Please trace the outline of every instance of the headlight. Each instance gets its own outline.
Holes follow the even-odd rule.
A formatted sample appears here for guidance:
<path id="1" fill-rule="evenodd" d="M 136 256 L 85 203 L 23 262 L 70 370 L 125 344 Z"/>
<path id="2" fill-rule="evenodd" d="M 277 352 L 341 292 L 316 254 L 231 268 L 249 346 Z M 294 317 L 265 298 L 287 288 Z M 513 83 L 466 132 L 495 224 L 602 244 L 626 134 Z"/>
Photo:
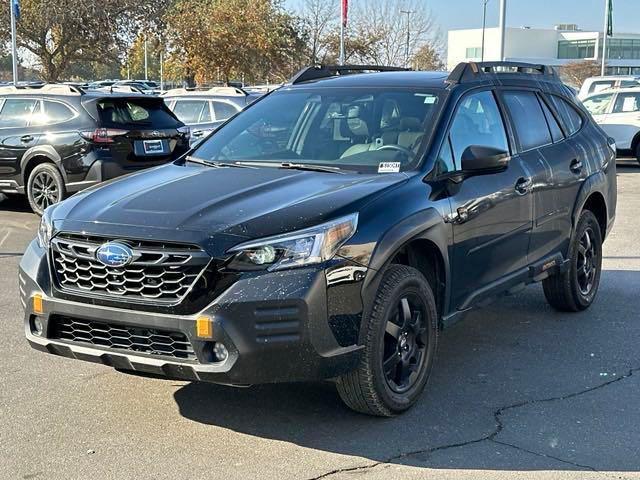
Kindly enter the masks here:
<path id="1" fill-rule="evenodd" d="M 356 231 L 358 217 L 356 213 L 313 227 L 295 232 L 243 243 L 229 250 L 230 253 L 237 253 L 228 267 L 237 270 L 253 270 L 266 269 L 270 271 L 321 263 L 333 257 L 338 250 Z"/>
<path id="2" fill-rule="evenodd" d="M 40 247 L 45 249 L 49 247 L 51 239 L 53 235 L 53 226 L 51 218 L 50 213 L 45 210 L 41 219 L 38 230 L 37 235 L 37 240 Z"/>

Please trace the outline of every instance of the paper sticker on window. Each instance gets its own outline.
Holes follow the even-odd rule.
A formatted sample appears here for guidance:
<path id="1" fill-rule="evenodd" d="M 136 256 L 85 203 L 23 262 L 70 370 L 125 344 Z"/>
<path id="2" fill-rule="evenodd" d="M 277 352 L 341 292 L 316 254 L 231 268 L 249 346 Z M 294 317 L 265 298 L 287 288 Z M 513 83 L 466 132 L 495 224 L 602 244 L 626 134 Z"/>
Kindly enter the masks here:
<path id="1" fill-rule="evenodd" d="M 401 163 L 402 162 L 380 162 L 379 165 L 378 169 L 378 173 L 396 173 L 400 171 Z"/>

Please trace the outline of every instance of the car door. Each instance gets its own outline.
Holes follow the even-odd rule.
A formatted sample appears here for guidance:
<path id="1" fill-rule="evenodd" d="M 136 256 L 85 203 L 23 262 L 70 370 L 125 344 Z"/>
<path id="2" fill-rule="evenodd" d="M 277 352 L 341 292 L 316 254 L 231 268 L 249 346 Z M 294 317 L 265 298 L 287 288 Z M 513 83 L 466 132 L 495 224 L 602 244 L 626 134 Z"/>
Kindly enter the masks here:
<path id="1" fill-rule="evenodd" d="M 566 139 L 562 128 L 540 92 L 529 90 L 506 90 L 501 94 L 513 126 L 519 155 L 531 174 L 533 182 L 532 192 L 533 198 L 533 227 L 529 249 L 529 263 L 534 264 L 566 250 L 571 230 L 571 216 L 580 185 L 587 172 L 586 162 Z M 544 265 L 552 265 L 546 261 Z"/>
<path id="2" fill-rule="evenodd" d="M 447 220 L 452 224 L 453 242 L 451 255 L 453 272 L 452 277 L 452 302 L 458 308 L 465 308 L 495 289 L 500 289 L 510 275 L 527 267 L 527 254 L 532 223 L 532 203 L 530 174 L 518 155 L 512 155 L 503 113 L 497 104 L 494 91 L 486 90 L 466 95 L 459 103 L 452 122 L 445 150 L 449 148 L 457 169 L 461 168 L 462 153 L 469 147 L 475 145 L 495 148 L 508 152 L 511 156 L 507 167 L 499 171 L 468 176 L 462 172 L 462 180 L 453 184 L 450 190 L 451 217 Z"/>
<path id="3" fill-rule="evenodd" d="M 14 97 L 5 97 L 0 110 L 0 174 L 8 176 L 17 175 L 21 173 L 21 160 L 27 150 L 37 144 L 41 133 L 41 127 L 32 123 L 34 115 L 42 115 L 42 104 L 39 98 L 35 97 L 18 98 Z"/>
<path id="4" fill-rule="evenodd" d="M 616 95 L 610 112 L 606 115 L 602 124 L 603 129 L 612 137 L 615 139 L 618 148 L 624 150 L 631 148 L 633 139 L 640 130 L 640 91 L 636 92 L 621 92 Z"/>

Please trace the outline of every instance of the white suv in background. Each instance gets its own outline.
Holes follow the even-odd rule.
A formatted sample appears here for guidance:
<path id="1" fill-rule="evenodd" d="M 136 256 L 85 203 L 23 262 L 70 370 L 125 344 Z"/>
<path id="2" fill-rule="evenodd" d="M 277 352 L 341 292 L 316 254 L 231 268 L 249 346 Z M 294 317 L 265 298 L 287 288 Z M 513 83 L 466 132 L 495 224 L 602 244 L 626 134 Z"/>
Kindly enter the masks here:
<path id="1" fill-rule="evenodd" d="M 615 75 L 610 76 L 600 76 L 587 78 L 583 83 L 578 94 L 579 99 L 584 100 L 587 96 L 607 90 L 615 88 L 630 88 L 640 86 L 640 76 L 628 75 Z"/>
<path id="2" fill-rule="evenodd" d="M 618 151 L 622 153 L 631 153 L 640 161 L 640 87 L 635 87 L 604 91 L 587 97 L 583 101 L 584 105 L 607 134 L 615 139 Z"/>

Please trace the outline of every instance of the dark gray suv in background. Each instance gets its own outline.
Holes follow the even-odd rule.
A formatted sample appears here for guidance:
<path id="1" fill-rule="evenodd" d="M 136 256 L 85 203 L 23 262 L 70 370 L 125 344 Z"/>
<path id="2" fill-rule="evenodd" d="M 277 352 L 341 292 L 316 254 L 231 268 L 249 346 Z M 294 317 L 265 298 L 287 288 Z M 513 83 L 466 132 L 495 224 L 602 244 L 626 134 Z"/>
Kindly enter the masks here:
<path id="1" fill-rule="evenodd" d="M 68 194 L 119 176 L 174 160 L 189 149 L 189 129 L 166 107 L 161 99 L 142 95 L 89 91 L 62 84 L 51 84 L 33 88 L 0 87 L 0 194 L 26 194 L 34 212 L 40 214 L 49 206 L 58 202 Z"/>
<path id="2" fill-rule="evenodd" d="M 451 73 L 398 71 L 388 67 L 311 67 L 235 116 L 184 159 L 77 194 L 45 211 L 37 237 L 28 248 L 20 264 L 19 283 L 27 339 L 34 348 L 52 354 L 101 363 L 121 370 L 242 386 L 257 383 L 335 379 L 340 396 L 352 409 L 386 417 L 405 411 L 418 400 L 433 367 L 440 330 L 461 319 L 469 310 L 534 282 L 542 282 L 547 300 L 557 310 L 575 312 L 588 308 L 596 298 L 601 274 L 602 244 L 613 224 L 616 210 L 615 146 L 552 71 L 546 66 L 514 63 L 463 63 Z"/>

